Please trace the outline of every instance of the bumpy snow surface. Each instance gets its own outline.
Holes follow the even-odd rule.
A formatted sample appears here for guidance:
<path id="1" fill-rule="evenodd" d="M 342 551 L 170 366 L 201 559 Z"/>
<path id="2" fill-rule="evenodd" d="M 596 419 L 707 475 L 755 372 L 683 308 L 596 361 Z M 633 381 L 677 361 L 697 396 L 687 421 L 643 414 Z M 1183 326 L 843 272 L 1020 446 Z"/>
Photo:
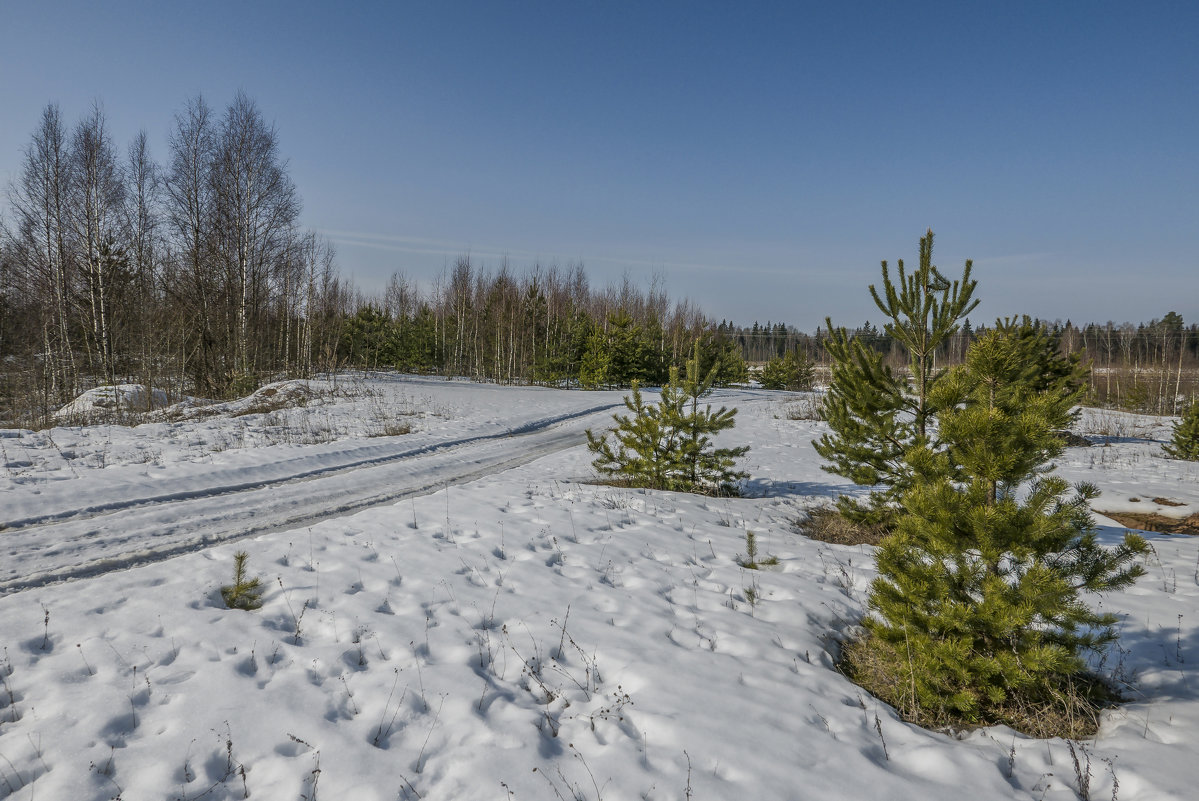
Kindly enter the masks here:
<path id="1" fill-rule="evenodd" d="M 267 409 L 283 389 L 243 404 L 176 409 L 144 425 L 0 432 L 0 798 L 31 799 L 590 799 L 1107 799 L 1189 799 L 1199 792 L 1199 565 L 1196 539 L 1153 535 L 1147 576 L 1128 591 L 1090 599 L 1122 617 L 1120 646 L 1095 666 L 1125 685 L 1130 702 L 1108 713 L 1094 741 L 1031 740 L 1000 727 L 953 735 L 911 727 L 844 678 L 833 667 L 838 644 L 862 617 L 873 566 L 872 549 L 809 542 L 791 528 L 803 509 L 855 488 L 822 471 L 810 443 L 824 424 L 787 419 L 796 396 L 752 390 L 723 390 L 712 401 L 741 409 L 727 444 L 748 444 L 746 497 L 728 500 L 594 485 L 582 431 L 607 425 L 622 396 L 391 377 L 308 384 L 287 409 Z M 1089 412 L 1079 426 L 1096 445 L 1071 449 L 1058 463 L 1067 479 L 1092 481 L 1104 491 L 1095 507 L 1183 516 L 1199 512 L 1199 465 L 1160 458 L 1168 420 Z M 226 610 L 220 592 L 240 548 L 265 588 L 261 610 Z M 747 529 L 780 565 L 757 572 L 739 567 Z M 1102 538 L 1114 543 L 1124 530 L 1100 516 Z"/>

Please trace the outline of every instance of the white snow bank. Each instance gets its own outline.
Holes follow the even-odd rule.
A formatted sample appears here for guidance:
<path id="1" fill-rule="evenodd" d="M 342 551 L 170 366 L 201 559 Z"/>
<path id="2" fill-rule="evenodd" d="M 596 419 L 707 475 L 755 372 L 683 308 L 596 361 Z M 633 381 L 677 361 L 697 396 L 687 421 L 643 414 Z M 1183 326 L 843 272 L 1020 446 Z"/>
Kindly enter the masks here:
<path id="1" fill-rule="evenodd" d="M 54 413 L 54 419 L 66 421 L 94 417 L 99 412 L 127 411 L 135 413 L 144 412 L 151 408 L 163 408 L 170 402 L 165 390 L 154 388 L 148 394 L 145 385 L 135 384 L 122 384 L 98 387 L 88 390 Z"/>

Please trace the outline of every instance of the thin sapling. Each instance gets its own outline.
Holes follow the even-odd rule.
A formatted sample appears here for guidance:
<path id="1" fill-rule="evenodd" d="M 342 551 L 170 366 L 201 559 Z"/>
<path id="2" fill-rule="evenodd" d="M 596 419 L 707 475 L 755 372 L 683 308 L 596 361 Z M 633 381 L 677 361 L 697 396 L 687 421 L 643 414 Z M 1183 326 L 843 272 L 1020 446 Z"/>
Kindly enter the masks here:
<path id="1" fill-rule="evenodd" d="M 264 591 L 259 577 L 248 577 L 246 567 L 249 555 L 244 551 L 237 551 L 234 556 L 234 577 L 233 584 L 221 586 L 221 595 L 228 608 L 248 611 L 257 609 L 262 606 L 261 597 Z"/>

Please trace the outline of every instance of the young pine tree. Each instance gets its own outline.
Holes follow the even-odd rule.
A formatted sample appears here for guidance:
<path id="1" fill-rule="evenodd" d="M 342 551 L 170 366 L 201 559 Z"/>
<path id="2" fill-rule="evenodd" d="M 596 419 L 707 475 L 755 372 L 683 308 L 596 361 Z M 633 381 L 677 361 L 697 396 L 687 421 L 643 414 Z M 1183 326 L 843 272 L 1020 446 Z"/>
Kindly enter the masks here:
<path id="1" fill-rule="evenodd" d="M 1115 637 L 1113 615 L 1096 613 L 1080 598 L 1081 591 L 1102 592 L 1130 585 L 1144 570 L 1131 561 L 1147 547 L 1143 539 L 1131 534 L 1111 550 L 1097 544 L 1086 501 L 1098 494 L 1092 486 L 1080 485 L 1070 494 L 1066 481 L 1048 474 L 1049 463 L 1064 447 L 1058 432 L 1068 421 L 1079 391 L 1061 383 L 1046 390 L 1018 325 L 991 331 L 970 347 L 966 360 L 930 393 L 929 401 L 941 409 L 938 419 L 943 450 L 920 445 L 906 459 L 917 479 L 904 490 L 895 532 L 883 542 L 877 555 L 878 576 L 871 587 L 869 604 L 875 615 L 866 621 L 867 637 L 849 648 L 846 665 L 858 681 L 911 718 L 932 725 L 1005 722 L 1036 735 L 1079 736 L 1079 729 L 1054 730 L 1052 721 L 1073 718 L 1068 700 L 1079 701 L 1077 689 L 1088 687 L 1081 652 L 1105 648 Z"/>
<path id="2" fill-rule="evenodd" d="M 599 329 L 595 328 L 587 338 L 585 349 L 580 360 L 579 377 L 579 383 L 585 389 L 597 389 L 609 382 L 609 372 L 611 361 L 611 354 L 607 340 Z"/>
<path id="3" fill-rule="evenodd" d="M 735 489 L 735 482 L 747 475 L 735 469 L 735 461 L 749 452 L 748 446 L 733 448 L 715 448 L 711 438 L 720 431 L 734 427 L 737 410 L 724 407 L 715 410 L 708 404 L 700 407 L 700 399 L 710 394 L 718 373 L 718 367 L 713 367 L 701 381 L 700 374 L 700 346 L 696 342 L 691 359 L 686 361 L 686 375 L 681 381 L 677 370 L 673 370 L 670 383 L 663 388 L 661 404 L 667 410 L 666 415 L 681 435 L 681 459 L 684 472 L 683 480 L 689 491 L 714 491 L 731 494 Z"/>
<path id="4" fill-rule="evenodd" d="M 589 428 L 586 432 L 589 449 L 597 456 L 592 465 L 606 481 L 636 487 L 660 489 L 677 489 L 676 482 L 681 469 L 680 433 L 666 419 L 661 405 L 645 404 L 638 386 L 635 382 L 630 394 L 623 399 L 629 415 L 614 414 L 615 427 L 610 438 L 605 434 L 597 436 Z"/>
<path id="5" fill-rule="evenodd" d="M 742 355 L 741 348 L 723 328 L 717 328 L 703 335 L 696 342 L 693 358 L 698 358 L 702 373 L 710 378 L 713 386 L 720 387 L 746 383 L 749 379 L 749 371 Z"/>
<path id="6" fill-rule="evenodd" d="M 1174 425 L 1171 444 L 1163 446 L 1163 451 L 1171 458 L 1184 460 L 1199 461 L 1199 401 L 1190 404 L 1183 414 L 1179 422 Z"/>
<path id="7" fill-rule="evenodd" d="M 763 388 L 773 390 L 803 391 L 812 389 L 814 379 L 815 367 L 814 363 L 808 356 L 797 349 L 791 349 L 783 356 L 770 359 L 763 368 L 760 382 Z"/>
<path id="8" fill-rule="evenodd" d="M 858 522 L 891 524 L 897 499 L 910 484 L 912 474 L 904 456 L 912 450 L 930 444 L 930 424 L 940 410 L 933 392 L 946 371 L 935 366 L 935 351 L 959 329 L 961 320 L 979 303 L 972 298 L 976 283 L 971 277 L 972 262 L 966 261 L 961 280 L 949 281 L 932 263 L 933 234 L 930 229 L 920 241 L 919 267 L 907 275 L 902 259 L 898 263 L 898 283 L 892 282 L 886 261 L 882 262 L 883 292 L 870 285 L 871 297 L 888 319 L 884 332 L 907 350 L 910 368 L 908 375 L 897 375 L 882 362 L 884 357 L 827 320 L 831 334 L 825 345 L 833 359 L 832 377 L 823 412 L 832 432 L 814 443 L 818 453 L 830 462 L 824 469 L 863 485 L 883 485 L 864 505 L 844 495 L 838 501 L 839 510 L 847 517 Z"/>
<path id="9" fill-rule="evenodd" d="M 637 487 L 692 492 L 734 492 L 735 482 L 746 475 L 735 469 L 735 460 L 748 452 L 748 447 L 716 448 L 711 436 L 735 425 L 736 409 L 714 409 L 708 404 L 700 406 L 699 400 L 711 392 L 713 373 L 700 380 L 698 355 L 687 361 L 685 377 L 681 377 L 677 368 L 671 369 L 671 380 L 662 388 L 659 404 L 645 404 L 637 385 L 624 401 L 630 415 L 615 414 L 613 418 L 617 424 L 610 437 L 587 431 L 589 449 L 598 457 L 592 462 L 595 469 L 606 480 Z"/>
<path id="10" fill-rule="evenodd" d="M 249 577 L 247 573 L 248 553 L 244 551 L 237 551 L 234 556 L 234 584 L 222 586 L 220 590 L 223 600 L 228 608 L 237 609 L 248 611 L 260 608 L 262 604 L 261 597 L 264 591 L 259 577 Z"/>

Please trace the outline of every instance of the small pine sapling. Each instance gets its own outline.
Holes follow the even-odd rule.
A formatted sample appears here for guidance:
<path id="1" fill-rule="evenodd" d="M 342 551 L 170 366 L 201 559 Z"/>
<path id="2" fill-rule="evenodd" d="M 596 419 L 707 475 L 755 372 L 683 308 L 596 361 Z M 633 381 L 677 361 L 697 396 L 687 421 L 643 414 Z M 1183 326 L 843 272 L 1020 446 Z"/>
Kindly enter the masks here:
<path id="1" fill-rule="evenodd" d="M 749 446 L 733 448 L 716 448 L 711 437 L 721 431 L 734 428 L 737 409 L 722 407 L 715 411 L 706 403 L 701 409 L 699 400 L 710 394 L 716 377 L 716 368 L 709 372 L 706 378 L 700 378 L 700 349 L 697 341 L 691 359 L 687 360 L 685 376 L 681 380 L 676 370 L 671 372 L 671 382 L 662 390 L 662 405 L 672 426 L 682 434 L 683 483 L 688 491 L 706 491 L 729 495 L 738 495 L 736 483 L 748 475 L 735 469 L 736 460 L 748 453 Z"/>
<path id="2" fill-rule="evenodd" d="M 630 486 L 660 489 L 675 489 L 675 476 L 678 472 L 679 434 L 664 421 L 660 405 L 644 403 L 638 384 L 634 382 L 631 395 L 625 396 L 624 402 L 631 415 L 612 415 L 616 425 L 611 438 L 602 434 L 598 436 L 587 429 L 588 447 L 597 456 L 592 465 L 605 480 Z"/>
<path id="3" fill-rule="evenodd" d="M 246 567 L 249 556 L 246 551 L 237 551 L 234 556 L 234 584 L 221 586 L 221 595 L 228 608 L 248 611 L 260 608 L 262 604 L 261 597 L 264 591 L 259 577 L 247 577 Z"/>
<path id="4" fill-rule="evenodd" d="M 753 611 L 760 599 L 760 591 L 755 584 L 743 587 L 743 594 L 750 607 L 751 616 L 753 615 Z"/>
<path id="5" fill-rule="evenodd" d="M 756 535 L 753 531 L 746 530 L 746 555 L 744 559 L 739 558 L 735 561 L 743 568 L 757 570 L 764 566 L 774 566 L 780 562 L 776 556 L 769 555 L 759 559 L 759 554 Z"/>
<path id="6" fill-rule="evenodd" d="M 735 425 L 736 409 L 701 407 L 699 400 L 710 393 L 715 374 L 711 372 L 705 380 L 699 376 L 699 354 L 697 346 L 694 357 L 687 361 L 685 377 L 672 367 L 669 383 L 662 387 L 659 404 L 646 404 L 636 383 L 624 402 L 631 415 L 613 415 L 616 425 L 610 437 L 587 431 L 589 449 L 598 456 L 592 464 L 604 480 L 623 485 L 665 490 L 722 494 L 737 494 L 736 482 L 745 477 L 745 473 L 735 469 L 735 461 L 749 451 L 748 447 L 716 448 L 711 436 Z"/>
<path id="7" fill-rule="evenodd" d="M 1163 446 L 1163 450 L 1170 458 L 1193 461 L 1199 461 L 1199 401 L 1194 401 L 1184 411 L 1180 421 L 1174 425 L 1171 443 Z"/>

